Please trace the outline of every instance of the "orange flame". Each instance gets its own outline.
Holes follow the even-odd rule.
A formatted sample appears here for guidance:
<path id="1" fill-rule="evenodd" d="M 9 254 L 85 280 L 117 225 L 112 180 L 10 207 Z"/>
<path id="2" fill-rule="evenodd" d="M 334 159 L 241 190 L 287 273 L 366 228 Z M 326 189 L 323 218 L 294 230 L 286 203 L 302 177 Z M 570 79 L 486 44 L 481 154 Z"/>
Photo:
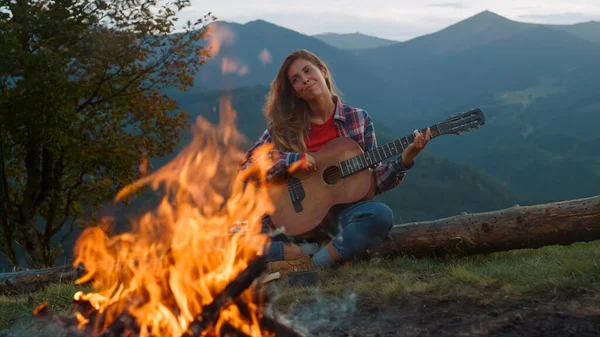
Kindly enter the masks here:
<path id="1" fill-rule="evenodd" d="M 264 66 L 265 66 L 268 64 L 272 63 L 272 57 L 268 49 L 264 48 L 259 54 L 259 59 Z"/>
<path id="2" fill-rule="evenodd" d="M 226 73 L 224 74 L 236 72 L 238 68 L 238 64 L 233 60 L 228 59 L 230 58 L 224 57 L 222 58 L 221 69 L 222 73 Z"/>
<path id="3" fill-rule="evenodd" d="M 220 23 L 216 22 L 208 26 L 206 30 L 209 41 L 209 48 L 212 58 L 216 57 L 219 53 L 223 44 L 228 45 L 233 43 L 235 35 L 228 27 Z"/>
<path id="4" fill-rule="evenodd" d="M 223 57 L 222 60 L 221 65 L 221 69 L 222 73 L 226 74 L 231 73 L 237 73 L 237 75 L 242 76 L 248 73 L 248 66 L 246 65 L 239 65 L 238 62 L 227 57 Z"/>
<path id="5" fill-rule="evenodd" d="M 238 172 L 237 167 L 244 154 L 240 147 L 243 137 L 235 128 L 236 112 L 232 109 L 230 97 L 221 99 L 220 122 L 216 127 L 200 117 L 193 128 L 194 139 L 173 160 L 155 172 L 124 188 L 117 196 L 117 201 L 145 186 L 150 186 L 153 190 L 164 189 L 165 195 L 156 210 L 144 214 L 132 223 L 132 231 L 110 236 L 100 227 L 88 227 L 78 239 L 75 248 L 75 267 L 81 263 L 85 266 L 86 274 L 77 280 L 78 284 L 91 282 L 95 292 L 87 293 L 77 292 L 74 299 L 87 301 L 107 318 L 103 326 L 98 328 L 104 330 L 126 309 L 140 325 L 140 336 L 180 336 L 188 329 L 189 325 L 215 297 L 242 271 L 255 256 L 261 254 L 268 237 L 260 232 L 262 214 L 273 212 L 273 207 L 265 182 L 269 164 L 268 145 L 259 149 L 252 157 L 254 165 L 243 172 Z M 241 295 L 252 311 L 253 319 L 249 322 L 241 318 L 238 308 L 233 303 L 222 310 L 217 327 L 226 322 L 251 336 L 260 336 L 257 305 L 252 302 L 252 288 Z M 81 326 L 88 323 L 84 317 L 77 316 Z M 259 179 L 248 181 L 250 175 Z M 245 225 L 240 231 L 240 222 Z"/>

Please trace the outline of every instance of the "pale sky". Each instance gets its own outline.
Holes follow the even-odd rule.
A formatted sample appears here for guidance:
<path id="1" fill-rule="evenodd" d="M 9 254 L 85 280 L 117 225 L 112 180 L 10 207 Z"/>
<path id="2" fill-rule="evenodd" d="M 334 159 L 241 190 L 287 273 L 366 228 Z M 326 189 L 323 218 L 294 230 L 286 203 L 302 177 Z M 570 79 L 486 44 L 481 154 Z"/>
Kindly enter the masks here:
<path id="1" fill-rule="evenodd" d="M 569 24 L 594 20 L 600 22 L 600 0 L 572 0 L 568 1 L 548 0 L 432 0 L 413 1 L 395 0 L 217 0 L 191 0 L 192 5 L 180 15 L 181 19 L 197 19 L 210 11 L 221 21 L 229 21 L 243 24 L 254 20 L 261 19 L 307 35 L 311 35 L 325 32 L 346 33 L 361 33 L 401 41 L 434 32 L 487 9 L 495 13 L 515 21 L 538 23 Z"/>

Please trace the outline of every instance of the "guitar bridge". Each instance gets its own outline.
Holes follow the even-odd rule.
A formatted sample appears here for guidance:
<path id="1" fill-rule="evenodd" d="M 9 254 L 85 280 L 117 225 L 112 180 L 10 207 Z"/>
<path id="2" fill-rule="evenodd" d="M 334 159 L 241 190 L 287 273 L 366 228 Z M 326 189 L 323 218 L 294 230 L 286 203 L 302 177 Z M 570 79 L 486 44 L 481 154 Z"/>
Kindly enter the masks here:
<path id="1" fill-rule="evenodd" d="M 301 202 L 305 197 L 305 192 L 300 180 L 294 177 L 290 177 L 287 181 L 289 195 L 294 208 L 297 213 L 303 211 L 303 207 Z"/>

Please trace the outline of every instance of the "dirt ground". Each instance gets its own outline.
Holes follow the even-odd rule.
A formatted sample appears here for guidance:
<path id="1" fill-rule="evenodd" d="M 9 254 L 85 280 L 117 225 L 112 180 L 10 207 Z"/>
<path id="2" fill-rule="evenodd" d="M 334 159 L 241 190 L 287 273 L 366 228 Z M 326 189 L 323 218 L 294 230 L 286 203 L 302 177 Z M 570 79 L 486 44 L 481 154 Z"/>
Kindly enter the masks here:
<path id="1" fill-rule="evenodd" d="M 356 305 L 354 310 L 347 310 L 345 314 L 332 315 L 312 308 L 295 308 L 291 314 L 296 322 L 307 328 L 310 335 L 326 336 L 600 336 L 600 307 L 596 299 L 581 297 L 567 300 L 555 300 L 480 304 L 462 300 L 433 301 L 420 298 L 414 298 L 390 305 L 381 306 L 365 304 Z M 338 305 L 336 310 L 344 307 Z M 323 319 L 329 315 L 330 320 Z"/>
<path id="2" fill-rule="evenodd" d="M 600 307 L 597 299 L 583 296 L 566 300 L 558 300 L 492 303 L 484 304 L 461 300 L 436 301 L 415 297 L 384 306 L 362 303 L 351 295 L 337 300 L 322 300 L 293 307 L 284 316 L 294 326 L 312 336 L 579 336 L 600 336 Z M 64 336 L 62 329 L 36 321 L 16 323 L 13 329 L 0 332 L 0 336 Z"/>

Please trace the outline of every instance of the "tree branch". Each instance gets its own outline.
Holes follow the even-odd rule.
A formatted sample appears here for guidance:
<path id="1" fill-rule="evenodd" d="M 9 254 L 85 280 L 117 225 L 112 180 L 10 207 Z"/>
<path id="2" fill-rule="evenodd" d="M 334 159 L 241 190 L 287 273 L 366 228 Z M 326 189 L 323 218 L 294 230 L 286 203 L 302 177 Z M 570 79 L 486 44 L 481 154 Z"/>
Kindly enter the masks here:
<path id="1" fill-rule="evenodd" d="M 30 217 L 36 202 L 38 196 L 40 192 L 41 177 L 41 173 L 39 153 L 40 152 L 39 143 L 37 139 L 39 135 L 36 131 L 32 130 L 32 126 L 29 126 L 30 129 L 29 134 L 29 141 L 27 142 L 25 163 L 27 174 L 27 181 L 24 193 L 23 194 L 23 201 L 20 208 L 21 216 L 25 219 Z"/>
<path id="2" fill-rule="evenodd" d="M 120 87 L 117 91 L 113 93 L 109 96 L 105 97 L 93 102 L 91 100 L 85 101 L 86 105 L 97 105 L 111 100 L 117 97 L 124 93 L 135 83 L 142 77 L 147 75 L 155 71 L 166 63 L 169 58 L 175 54 L 173 47 L 168 52 L 164 54 L 156 61 L 152 64 L 148 66 L 144 69 L 135 74 L 126 84 Z M 79 107 L 78 106 L 77 111 L 81 111 L 83 109 L 83 105 Z M 121 71 L 122 67 L 118 70 Z M 130 76 L 134 74 L 129 74 Z M 99 87 L 96 89 L 99 90 Z"/>
<path id="3" fill-rule="evenodd" d="M 25 161 L 27 174 L 27 181 L 22 202 L 19 208 L 19 213 L 18 228 L 14 232 L 17 239 L 17 243 L 23 247 L 30 264 L 35 267 L 41 267 L 43 263 L 41 251 L 44 249 L 40 244 L 40 234 L 36 226 L 36 217 L 37 211 L 35 208 L 35 202 L 40 191 L 40 186 L 41 174 L 39 153 L 40 151 L 38 139 L 40 132 L 34 132 L 33 128 L 30 124 L 29 129 L 29 140 L 26 146 L 26 157 Z"/>
<path id="4" fill-rule="evenodd" d="M 58 200 L 57 202 L 57 195 L 56 191 L 53 191 L 50 200 L 48 207 L 48 214 L 46 222 L 46 226 L 44 232 L 44 237 L 50 237 L 54 234 L 52 234 L 52 229 L 54 225 L 54 220 L 56 212 Z"/>
<path id="5" fill-rule="evenodd" d="M 52 172 L 50 176 L 46 178 L 48 186 L 42 191 L 50 191 L 51 195 L 48 212 L 49 212 L 47 219 L 46 227 L 44 233 L 44 237 L 49 240 L 53 235 L 54 217 L 55 219 L 56 210 L 58 207 L 58 200 L 57 191 L 62 191 L 61 184 L 61 179 L 63 171 L 64 164 L 63 163 L 63 156 L 61 156 L 56 161 L 48 159 L 54 163 L 46 169 Z M 45 199 L 40 198 L 40 202 Z"/>
<path id="6" fill-rule="evenodd" d="M 80 172 L 77 182 L 70 186 L 67 193 L 67 199 L 64 210 L 64 216 L 62 220 L 58 224 L 56 227 L 52 228 L 50 232 L 52 236 L 56 234 L 63 227 L 67 220 L 69 220 L 70 214 L 70 207 L 74 200 L 73 196 L 73 192 L 83 183 L 83 177 L 85 174 L 84 172 Z"/>
<path id="7" fill-rule="evenodd" d="M 101 79 L 91 96 L 86 99 L 86 101 L 76 108 L 76 112 L 80 112 L 89 105 L 96 105 L 102 103 L 102 100 L 93 102 L 93 99 L 98 97 L 98 93 L 99 93 L 102 86 L 107 82 L 120 75 L 124 70 L 126 66 L 129 62 L 127 60 L 126 55 L 122 55 L 118 59 L 122 60 L 124 61 L 117 66 L 119 66 L 117 70 L 109 76 L 107 75 L 109 68 L 108 64 L 103 64 L 103 74 Z M 111 97 L 107 100 L 114 98 L 115 97 Z M 142 45 L 146 43 L 145 40 Z"/>
<path id="8" fill-rule="evenodd" d="M 68 238 L 71 233 L 73 233 L 73 226 L 75 222 L 72 218 L 69 225 L 69 229 L 68 232 L 63 235 L 59 240 L 59 244 L 60 242 L 61 244 Z M 63 225 L 64 227 L 64 223 L 63 221 Z M 62 226 L 61 227 L 62 229 Z"/>
<path id="9" fill-rule="evenodd" d="M 80 112 L 88 105 L 90 105 L 92 100 L 97 97 L 98 94 L 102 85 L 110 78 L 106 78 L 107 72 L 107 67 L 104 67 L 103 75 L 102 76 L 94 91 L 91 96 L 86 99 L 82 104 L 74 109 L 78 112 Z"/>
<path id="10" fill-rule="evenodd" d="M 0 225 L 2 229 L 3 249 L 3 253 L 9 262 L 15 268 L 17 265 L 16 253 L 13 246 L 13 226 L 9 226 L 8 215 L 8 209 L 7 205 L 8 201 L 8 196 L 7 181 L 4 166 L 3 137 L 2 138 L 3 133 L 0 128 Z"/>
<path id="11" fill-rule="evenodd" d="M 48 196 L 53 188 L 52 189 L 52 184 L 55 183 L 54 174 L 54 168 L 55 164 L 54 159 L 54 153 L 45 147 L 42 150 L 42 160 L 40 190 L 33 204 L 34 208 L 35 207 L 39 206 Z"/>

